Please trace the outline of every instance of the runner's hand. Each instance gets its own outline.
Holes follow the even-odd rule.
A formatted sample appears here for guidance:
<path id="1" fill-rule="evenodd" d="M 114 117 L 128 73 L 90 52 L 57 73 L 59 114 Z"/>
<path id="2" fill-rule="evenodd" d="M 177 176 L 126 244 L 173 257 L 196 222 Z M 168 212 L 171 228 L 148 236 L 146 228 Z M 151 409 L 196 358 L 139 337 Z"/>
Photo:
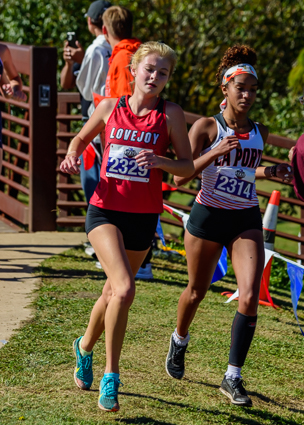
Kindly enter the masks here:
<path id="1" fill-rule="evenodd" d="M 79 174 L 80 172 L 79 165 L 80 167 L 81 161 L 78 157 L 70 155 L 67 155 L 60 165 L 60 171 L 64 173 L 73 174 Z"/>
<path id="2" fill-rule="evenodd" d="M 11 84 L 7 83 L 9 84 L 3 84 L 2 87 L 3 92 L 5 97 L 11 97 L 13 94 L 13 90 Z"/>
<path id="3" fill-rule="evenodd" d="M 293 180 L 293 170 L 290 164 L 284 163 L 280 164 L 276 167 L 276 176 L 284 181 L 285 181 L 289 182 Z"/>
<path id="4" fill-rule="evenodd" d="M 161 167 L 162 161 L 162 157 L 157 156 L 154 152 L 146 151 L 147 150 L 142 150 L 139 154 L 135 156 L 135 158 L 137 162 L 139 167 L 142 167 L 146 169 L 159 168 Z"/>
<path id="5" fill-rule="evenodd" d="M 222 139 L 216 148 L 214 148 L 214 152 L 215 150 L 219 157 L 220 156 L 224 155 L 230 152 L 234 149 L 241 148 L 241 146 L 239 142 L 239 139 L 234 135 L 230 135 L 232 136 L 228 136 Z"/>

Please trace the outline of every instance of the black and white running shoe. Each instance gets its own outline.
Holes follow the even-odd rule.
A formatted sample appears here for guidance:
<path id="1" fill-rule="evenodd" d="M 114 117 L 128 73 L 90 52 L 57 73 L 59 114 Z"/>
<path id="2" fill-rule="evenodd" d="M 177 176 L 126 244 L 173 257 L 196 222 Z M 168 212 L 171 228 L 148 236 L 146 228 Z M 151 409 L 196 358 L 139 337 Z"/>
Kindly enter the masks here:
<path id="1" fill-rule="evenodd" d="M 180 346 L 174 342 L 173 335 L 171 337 L 169 351 L 166 360 L 166 370 L 169 376 L 176 379 L 182 379 L 184 375 L 185 370 L 184 363 L 185 354 L 187 347 L 188 343 L 184 346 Z"/>
<path id="2" fill-rule="evenodd" d="M 250 398 L 249 398 L 245 389 L 243 385 L 243 381 L 241 378 L 233 379 L 227 379 L 225 376 L 220 387 L 220 391 L 229 398 L 232 404 L 246 406 L 252 406 L 252 402 Z"/>

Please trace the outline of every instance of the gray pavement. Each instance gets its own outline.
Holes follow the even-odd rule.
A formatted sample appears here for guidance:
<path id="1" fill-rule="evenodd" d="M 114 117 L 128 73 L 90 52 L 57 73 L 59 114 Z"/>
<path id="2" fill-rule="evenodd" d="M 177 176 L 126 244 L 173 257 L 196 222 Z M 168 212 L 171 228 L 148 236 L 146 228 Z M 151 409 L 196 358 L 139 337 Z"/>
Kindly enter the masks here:
<path id="1" fill-rule="evenodd" d="M 20 233 L 6 223 L 0 221 L 0 348 L 7 342 L 15 330 L 22 326 L 22 323 L 30 318 L 32 312 L 29 306 L 33 298 L 33 292 L 39 283 L 39 279 L 32 274 L 34 268 L 38 266 L 43 260 L 71 248 L 86 242 L 87 238 L 85 233 L 71 232 L 48 232 Z"/>

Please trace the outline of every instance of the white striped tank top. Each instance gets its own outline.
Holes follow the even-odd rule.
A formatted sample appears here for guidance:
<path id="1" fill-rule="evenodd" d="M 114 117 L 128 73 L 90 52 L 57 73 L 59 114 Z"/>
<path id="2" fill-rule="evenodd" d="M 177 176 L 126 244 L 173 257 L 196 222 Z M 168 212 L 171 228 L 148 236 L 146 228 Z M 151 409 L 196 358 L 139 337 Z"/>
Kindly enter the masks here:
<path id="1" fill-rule="evenodd" d="M 201 189 L 196 198 L 196 202 L 211 207 L 227 209 L 243 209 L 253 207 L 259 204 L 256 193 L 255 182 L 255 170 L 259 166 L 261 159 L 264 145 L 262 137 L 256 124 L 249 120 L 252 126 L 252 130 L 248 133 L 244 134 L 238 134 L 226 125 L 225 121 L 221 113 L 215 116 L 217 127 L 217 137 L 213 143 L 200 154 L 202 155 L 219 145 L 222 139 L 228 136 L 236 134 L 239 139 L 241 147 L 217 158 L 207 167 L 202 172 Z"/>

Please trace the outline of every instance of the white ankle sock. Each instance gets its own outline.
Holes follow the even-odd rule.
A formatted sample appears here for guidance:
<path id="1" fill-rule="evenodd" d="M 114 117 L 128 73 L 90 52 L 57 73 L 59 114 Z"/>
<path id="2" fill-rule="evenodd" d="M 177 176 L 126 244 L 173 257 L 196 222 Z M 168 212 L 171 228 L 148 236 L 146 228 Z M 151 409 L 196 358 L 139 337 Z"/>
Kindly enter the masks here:
<path id="1" fill-rule="evenodd" d="M 242 378 L 241 373 L 241 369 L 243 368 L 234 366 L 228 364 L 228 366 L 227 370 L 225 374 L 225 377 L 228 379 L 235 379 Z"/>
<path id="2" fill-rule="evenodd" d="M 89 355 L 93 352 L 92 351 L 88 352 L 84 350 L 81 346 L 82 337 L 79 342 L 79 347 L 80 353 L 82 357 Z"/>
<path id="3" fill-rule="evenodd" d="M 188 344 L 190 339 L 190 336 L 189 331 L 185 337 L 180 336 L 177 332 L 177 330 L 176 328 L 172 335 L 175 343 L 180 346 L 184 346 Z"/>

